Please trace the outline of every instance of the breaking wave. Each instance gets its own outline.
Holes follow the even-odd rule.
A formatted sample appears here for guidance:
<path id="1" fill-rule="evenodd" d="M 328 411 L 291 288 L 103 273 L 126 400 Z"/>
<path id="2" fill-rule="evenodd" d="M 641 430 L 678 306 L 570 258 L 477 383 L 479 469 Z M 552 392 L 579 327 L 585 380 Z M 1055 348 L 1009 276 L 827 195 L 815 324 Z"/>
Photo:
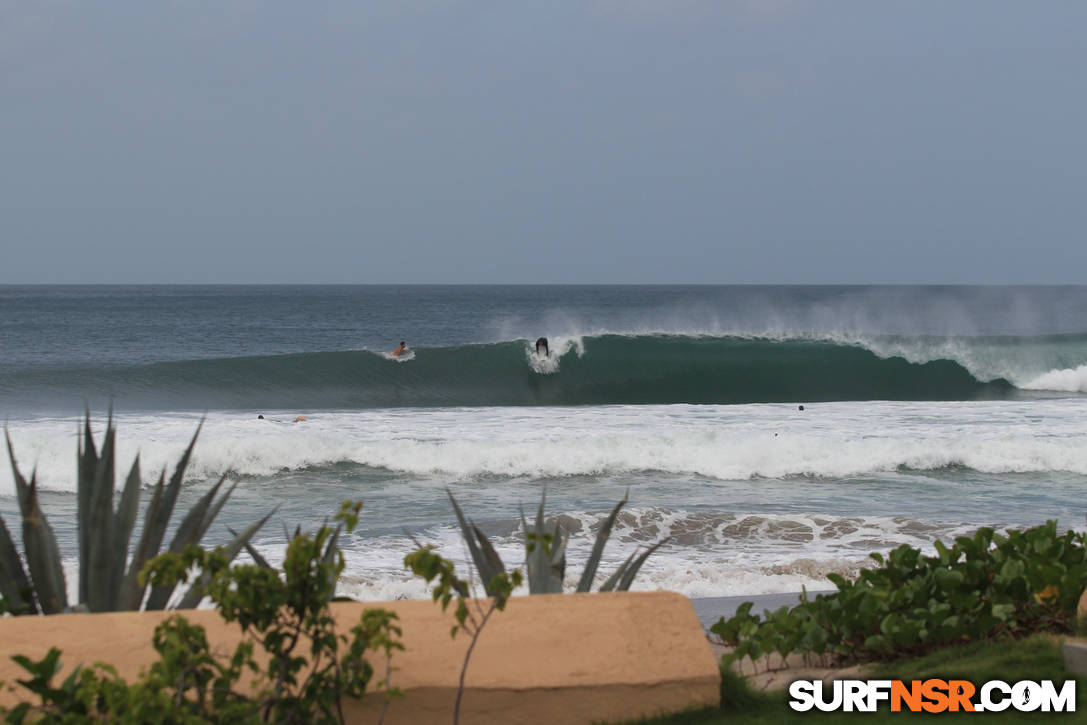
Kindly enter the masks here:
<path id="1" fill-rule="evenodd" d="M 75 407 L 88 396 L 111 396 L 118 406 L 130 409 L 353 409 L 407 407 L 642 404 L 718 404 L 876 400 L 970 400 L 1014 397 L 1020 390 L 1087 391 L 1087 335 L 1014 338 L 938 338 L 878 336 L 859 338 L 604 334 L 584 337 L 552 338 L 551 357 L 538 358 L 527 340 L 416 349 L 396 364 L 380 353 L 362 350 L 164 362 L 139 365 L 75 366 L 8 370 L 0 380 L 0 399 L 40 401 L 43 396 Z"/>

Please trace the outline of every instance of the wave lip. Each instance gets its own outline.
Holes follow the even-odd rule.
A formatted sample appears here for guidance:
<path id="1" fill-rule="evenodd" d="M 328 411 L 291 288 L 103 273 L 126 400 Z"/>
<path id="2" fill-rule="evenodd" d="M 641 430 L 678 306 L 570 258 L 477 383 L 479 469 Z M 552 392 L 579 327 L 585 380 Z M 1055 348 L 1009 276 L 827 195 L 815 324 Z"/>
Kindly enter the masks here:
<path id="1" fill-rule="evenodd" d="M 11 370 L 0 382 L 0 399 L 46 398 L 79 408 L 88 395 L 110 395 L 119 407 L 130 409 L 354 409 L 404 407 L 449 407 L 638 404 L 723 404 L 873 400 L 969 400 L 1013 397 L 1016 389 L 1008 378 L 971 373 L 972 362 L 933 355 L 954 353 L 918 344 L 906 351 L 901 341 L 894 344 L 807 337 L 772 338 L 766 337 L 603 334 L 589 337 L 555 337 L 550 358 L 537 358 L 527 340 L 437 348 L 415 348 L 412 359 L 394 360 L 370 351 L 325 352 L 156 363 L 143 365 Z"/>

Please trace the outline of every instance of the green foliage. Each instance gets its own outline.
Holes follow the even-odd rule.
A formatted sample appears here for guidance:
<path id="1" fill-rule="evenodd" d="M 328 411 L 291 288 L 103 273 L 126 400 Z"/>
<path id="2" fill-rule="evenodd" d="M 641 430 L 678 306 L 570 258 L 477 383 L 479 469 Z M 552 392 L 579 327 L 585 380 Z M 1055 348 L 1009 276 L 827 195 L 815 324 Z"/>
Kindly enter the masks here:
<path id="1" fill-rule="evenodd" d="M 464 629 L 471 635 L 475 635 L 486 617 L 478 617 L 466 604 L 471 595 L 468 582 L 457 577 L 453 563 L 437 554 L 433 545 L 419 545 L 417 550 L 407 555 L 404 560 L 405 567 L 430 584 L 433 580 L 432 600 L 441 604 L 442 610 L 446 610 L 453 597 L 458 598 L 455 613 L 457 624 L 452 627 L 451 636 L 455 636 L 459 630 Z M 492 607 L 500 611 L 504 609 L 514 589 L 523 583 L 522 574 L 518 569 L 508 573 L 504 571 L 496 574 L 486 583 L 485 589 L 492 599 Z"/>
<path id="2" fill-rule="evenodd" d="M 437 554 L 433 545 L 420 545 L 417 550 L 407 555 L 404 560 L 405 567 L 429 583 L 436 580 L 432 592 L 433 601 L 441 603 L 442 610 L 445 611 L 453 597 L 457 596 L 458 601 L 455 613 L 457 624 L 452 627 L 451 636 L 455 636 L 459 628 L 463 627 L 469 614 L 465 601 L 470 595 L 468 584 L 457 577 L 453 563 Z"/>
<path id="3" fill-rule="evenodd" d="M 129 548 L 138 513 L 141 483 L 139 457 L 132 464 L 115 511 L 115 429 L 110 418 L 99 452 L 92 434 L 88 412 L 77 451 L 77 522 L 79 561 L 78 604 L 74 608 L 93 612 L 165 608 L 175 592 L 173 587 L 159 586 L 148 592 L 138 576 L 145 564 L 159 553 L 200 428 L 181 457 L 168 483 L 163 472 L 154 488 L 141 534 L 129 560 Z M 64 574 L 55 535 L 39 505 L 36 471 L 28 483 L 18 467 L 11 440 L 5 429 L 8 451 L 20 507 L 26 569 L 4 521 L 0 516 L 0 593 L 8 610 L 16 614 L 55 613 L 70 611 Z M 218 496 L 225 479 L 220 479 L 190 510 L 179 525 L 167 551 L 175 553 L 199 543 L 233 491 L 233 486 Z M 226 548 L 232 559 L 259 527 L 249 527 Z M 193 608 L 201 598 L 198 586 L 182 597 L 179 608 Z"/>
<path id="4" fill-rule="evenodd" d="M 805 593 L 799 605 L 766 612 L 761 617 L 751 614 L 751 603 L 743 604 L 732 618 L 719 620 L 710 630 L 735 649 L 730 657 L 758 659 L 772 653 L 827 653 L 851 659 L 868 660 L 923 653 L 942 646 L 1004 636 L 1020 636 L 1039 631 L 1069 633 L 1074 625 L 1078 600 L 1087 585 L 1087 536 L 1070 531 L 1058 534 L 1055 520 L 1041 526 L 999 534 L 986 527 L 972 537 L 959 537 L 951 547 L 936 542 L 936 556 L 924 556 L 920 550 L 904 545 L 886 555 L 870 554 L 877 567 L 863 570 L 855 582 L 836 575 L 828 576 L 839 591 L 810 600 Z"/>
<path id="5" fill-rule="evenodd" d="M 1045 632 L 1016 640 L 1011 647 L 1007 640 L 997 639 L 979 640 L 955 647 L 938 649 L 917 658 L 886 660 L 868 666 L 866 671 L 872 678 L 909 680 L 936 677 L 943 679 L 961 679 L 977 682 L 1008 678 L 1013 674 L 1012 680 L 1028 679 L 1037 681 L 1070 679 L 1071 674 L 1064 669 L 1060 637 Z"/>
<path id="6" fill-rule="evenodd" d="M 380 687 L 388 698 L 400 693 L 390 686 L 392 653 L 402 648 L 396 613 L 367 608 L 349 634 L 338 633 L 330 608 L 336 581 L 346 565 L 336 543 L 341 530 L 351 531 L 357 523 L 361 503 L 344 502 L 335 528 L 325 525 L 312 534 L 298 533 L 291 539 L 281 571 L 259 565 L 230 565 L 231 554 L 223 547 L 208 552 L 194 545 L 156 557 L 141 574 L 141 581 L 152 586 L 172 586 L 199 570 L 204 589 L 226 621 L 237 623 L 244 635 L 229 659 L 213 653 L 203 628 L 175 615 L 156 627 L 152 643 L 160 658 L 133 684 L 128 684 L 106 665 L 75 669 L 58 688 L 51 683 L 60 670 L 59 651 L 54 649 L 40 662 L 15 658 L 32 677 L 18 682 L 39 698 L 40 704 L 23 703 L 6 713 L 6 722 L 85 723 L 106 721 L 125 723 L 343 723 L 342 698 L 361 698 L 375 673 L 365 653 L 378 652 L 387 663 Z"/>
<path id="7" fill-rule="evenodd" d="M 556 520 L 548 528 L 544 512 L 546 497 L 545 491 L 539 504 L 535 524 L 530 525 L 521 511 L 522 524 L 525 537 L 525 567 L 530 594 L 562 593 L 565 574 L 568 534 Z M 497 596 L 488 584 L 505 571 L 505 566 L 490 541 L 474 523 L 467 520 L 451 492 L 447 491 L 472 560 L 490 596 Z M 614 508 L 598 530 L 593 549 L 577 586 L 576 592 L 590 592 L 604 548 L 619 513 L 628 500 L 626 496 Z M 640 554 L 636 550 L 623 563 L 600 587 L 600 591 L 627 591 L 641 567 L 651 554 L 668 541 L 666 537 Z"/>
<path id="8" fill-rule="evenodd" d="M 230 566 L 228 558 L 219 550 L 208 552 L 195 546 L 156 558 L 145 572 L 152 584 L 185 581 L 190 571 L 198 568 L 202 573 L 204 591 L 227 622 L 235 622 L 269 657 L 261 673 L 262 690 L 258 699 L 262 716 L 278 722 L 339 722 L 338 705 L 342 696 L 361 697 L 372 676 L 372 667 L 362 656 L 367 649 L 382 649 L 388 658 L 400 646 L 395 614 L 382 610 L 368 610 L 349 638 L 335 631 L 335 620 L 329 609 L 338 579 L 346 564 L 337 543 L 342 530 L 352 531 L 357 523 L 361 503 L 345 502 L 336 517 L 339 522 L 335 528 L 325 525 L 312 534 L 298 533 L 289 542 L 281 572 L 258 564 Z"/>

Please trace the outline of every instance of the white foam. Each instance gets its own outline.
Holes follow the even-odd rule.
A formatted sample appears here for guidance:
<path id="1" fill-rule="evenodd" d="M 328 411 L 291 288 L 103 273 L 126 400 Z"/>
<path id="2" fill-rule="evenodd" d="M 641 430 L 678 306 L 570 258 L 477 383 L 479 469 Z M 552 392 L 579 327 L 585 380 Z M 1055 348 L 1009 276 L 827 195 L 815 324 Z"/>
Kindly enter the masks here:
<path id="1" fill-rule="evenodd" d="M 308 412 L 306 423 L 288 423 L 301 411 L 267 412 L 265 421 L 250 413 L 212 413 L 207 419 L 187 474 L 190 480 L 213 478 L 228 472 L 257 476 L 346 462 L 419 476 L 461 480 L 482 476 L 551 477 L 657 471 L 680 475 L 696 475 L 726 481 L 797 476 L 839 478 L 901 469 L 930 470 L 956 466 L 987 473 L 1064 471 L 1087 475 L 1087 435 L 1082 426 L 1082 404 L 1073 399 L 1049 401 L 962 403 L 846 403 L 811 405 L 802 413 L 787 405 L 713 406 L 623 406 L 580 408 L 513 408 Z M 19 421 L 9 424 L 14 449 L 25 475 L 35 466 L 43 489 L 75 491 L 76 419 Z M 125 472 L 138 451 L 146 481 L 165 468 L 169 474 L 196 427 L 199 417 L 188 414 L 118 417 L 117 468 Z M 10 468 L 0 465 L 0 496 L 14 494 Z"/>
<path id="2" fill-rule="evenodd" d="M 559 371 L 562 357 L 573 351 L 580 358 L 586 353 L 582 336 L 560 336 L 549 339 L 549 353 L 546 357 L 538 355 L 533 343 L 525 342 L 525 355 L 527 363 L 534 372 L 541 374 L 553 374 Z"/>
<path id="3" fill-rule="evenodd" d="M 1045 390 L 1067 392 L 1087 393 L 1087 364 L 1075 368 L 1052 370 L 1019 386 L 1025 389 L 1036 390 Z"/>
<path id="4" fill-rule="evenodd" d="M 633 591 L 673 590 L 692 597 L 744 595 L 833 588 L 826 577 L 830 572 L 853 578 L 862 567 L 873 564 L 867 554 L 907 544 L 932 552 L 931 542 L 937 537 L 946 541 L 973 530 L 968 526 L 928 526 L 912 520 L 883 517 L 827 517 L 815 514 L 767 516 L 739 514 L 716 521 L 700 521 L 707 540 L 700 544 L 674 540 L 650 556 L 634 581 Z M 420 599 L 429 597 L 424 584 L 404 571 L 402 557 L 414 547 L 406 536 L 390 536 L 373 539 L 350 538 L 345 546 L 346 571 L 339 584 L 340 593 L 363 600 Z M 660 512 L 649 509 L 632 509 L 634 522 L 619 523 L 610 539 L 593 585 L 597 589 L 631 553 L 687 527 L 701 518 L 681 510 Z M 588 529 L 605 515 L 568 512 L 564 514 L 586 524 L 569 536 L 564 590 L 574 592 L 592 546 L 595 530 Z M 438 545 L 438 552 L 455 563 L 459 576 L 470 578 L 469 558 L 456 527 L 443 525 L 428 530 L 421 540 Z M 520 533 L 491 539 L 507 568 L 524 567 L 523 541 Z M 281 561 L 284 546 L 257 546 L 271 562 Z M 788 537 L 799 529 L 808 529 L 813 537 Z M 646 521 L 661 523 L 651 532 L 644 531 Z M 514 593 L 527 594 L 527 585 Z M 755 518 L 758 524 L 744 529 Z"/>
<path id="5" fill-rule="evenodd" d="M 399 355 L 395 355 L 391 352 L 387 351 L 379 351 L 375 353 L 382 358 L 392 362 L 401 363 L 407 362 L 415 359 L 415 351 L 408 349 Z"/>
<path id="6" fill-rule="evenodd" d="M 702 514 L 679 509 L 636 507 L 624 511 L 607 545 L 593 587 L 598 588 L 631 553 L 670 536 L 673 540 L 650 556 L 634 581 L 633 591 L 676 591 L 692 597 L 749 595 L 832 588 L 826 577 L 830 572 L 853 578 L 863 566 L 870 566 L 869 551 L 885 551 L 904 543 L 931 552 L 934 538 L 946 541 L 974 530 L 968 525 L 928 524 L 909 519 L 877 516 L 846 517 L 818 514 Z M 403 557 L 415 547 L 406 535 L 391 535 L 376 537 L 347 536 L 341 539 L 347 567 L 338 584 L 339 594 L 366 601 L 430 598 L 425 583 L 404 570 Z M 606 512 L 557 511 L 563 518 L 578 522 L 569 537 L 564 590 L 574 592 L 594 541 L 595 531 Z M 440 554 L 454 561 L 459 576 L 472 578 L 468 557 L 457 526 L 441 524 L 419 534 L 423 542 L 436 544 Z M 497 551 L 508 568 L 524 568 L 523 540 L 519 529 L 511 535 L 491 537 Z M 282 536 L 270 535 L 255 541 L 256 547 L 273 566 L 281 564 L 285 551 Z M 75 602 L 78 565 L 74 558 L 65 557 L 64 564 L 69 600 Z M 527 595 L 527 585 L 514 594 Z M 249 562 L 243 553 L 238 562 Z"/>

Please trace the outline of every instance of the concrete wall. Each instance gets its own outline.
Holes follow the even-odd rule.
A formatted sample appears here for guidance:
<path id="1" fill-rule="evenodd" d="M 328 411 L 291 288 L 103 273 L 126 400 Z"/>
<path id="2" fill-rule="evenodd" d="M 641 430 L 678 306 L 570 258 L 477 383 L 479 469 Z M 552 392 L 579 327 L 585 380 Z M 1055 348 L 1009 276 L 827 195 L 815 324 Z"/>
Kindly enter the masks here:
<path id="1" fill-rule="evenodd" d="M 462 723 L 614 722 L 718 703 L 719 679 L 717 665 L 689 600 L 677 594 L 658 592 L 531 596 L 513 598 L 505 611 L 495 613 L 480 638 L 468 669 L 461 719 Z M 392 702 L 386 723 L 451 722 L 460 669 L 471 638 L 462 633 L 451 639 L 452 609 L 443 614 L 438 605 L 428 601 L 332 604 L 341 631 L 347 632 L 367 607 L 391 609 L 399 615 L 405 651 L 394 654 L 393 684 L 407 693 Z M 9 683 L 0 696 L 0 704 L 9 705 L 17 700 L 10 685 L 22 672 L 9 658 L 15 653 L 40 658 L 52 645 L 61 648 L 65 674 L 77 663 L 109 662 L 129 681 L 156 658 L 150 643 L 153 629 L 168 613 L 117 613 L 0 619 L 0 679 Z M 236 626 L 224 624 L 215 611 L 195 611 L 184 616 L 206 628 L 211 645 L 225 654 L 232 651 L 240 636 Z M 347 714 L 350 722 L 374 722 L 384 700 L 372 690 L 363 701 L 350 703 Z M 384 662 L 375 662 L 375 682 L 383 677 Z"/>

